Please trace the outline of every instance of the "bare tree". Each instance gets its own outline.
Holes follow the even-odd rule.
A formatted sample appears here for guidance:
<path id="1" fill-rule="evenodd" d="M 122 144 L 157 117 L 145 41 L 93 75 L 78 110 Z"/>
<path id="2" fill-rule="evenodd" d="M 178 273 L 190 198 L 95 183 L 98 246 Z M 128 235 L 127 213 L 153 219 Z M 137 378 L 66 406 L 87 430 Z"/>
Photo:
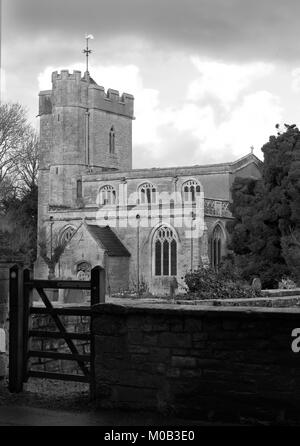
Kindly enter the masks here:
<path id="1" fill-rule="evenodd" d="M 38 166 L 38 139 L 37 135 L 33 129 L 29 129 L 24 135 L 21 148 L 20 146 L 18 155 L 16 159 L 16 169 L 15 173 L 17 178 L 18 187 L 22 193 L 32 189 L 37 186 Z"/>
<path id="2" fill-rule="evenodd" d="M 10 174 L 12 174 L 16 169 L 18 160 L 24 137 L 29 130 L 29 125 L 27 122 L 25 109 L 19 104 L 4 104 L 6 103 L 0 105 L 0 183 Z"/>
<path id="3" fill-rule="evenodd" d="M 19 104 L 13 104 L 5 103 L 0 105 L 0 201 L 1 202 L 6 198 L 17 196 L 24 196 L 28 191 L 32 191 L 37 185 L 38 161 L 38 138 L 36 132 L 27 121 L 26 110 Z"/>
<path id="4" fill-rule="evenodd" d="M 49 240 L 47 236 L 46 229 L 42 228 L 39 233 L 39 241 L 38 243 L 40 251 L 40 255 L 48 267 L 48 279 L 50 280 L 55 277 L 55 269 L 56 265 L 59 261 L 61 256 L 63 253 L 65 248 L 65 244 L 60 243 L 57 237 L 53 237 L 53 240 Z M 48 256 L 48 250 L 49 244 L 51 253 Z M 54 246 L 51 245 L 54 240 Z"/>

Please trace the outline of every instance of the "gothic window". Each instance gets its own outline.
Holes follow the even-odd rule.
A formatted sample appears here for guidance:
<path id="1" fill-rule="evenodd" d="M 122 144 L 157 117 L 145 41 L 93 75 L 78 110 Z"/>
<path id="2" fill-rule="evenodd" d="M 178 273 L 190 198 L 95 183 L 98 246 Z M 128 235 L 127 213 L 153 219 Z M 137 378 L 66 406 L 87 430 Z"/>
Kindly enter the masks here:
<path id="1" fill-rule="evenodd" d="M 156 276 L 173 276 L 177 275 L 177 240 L 176 236 L 174 232 L 170 227 L 166 226 L 162 226 L 157 229 L 154 238 L 154 267 Z"/>
<path id="2" fill-rule="evenodd" d="M 116 193 L 115 189 L 112 186 L 108 185 L 104 185 L 100 190 L 100 205 L 106 205 L 106 204 L 110 205 L 114 205 L 116 202 Z"/>
<path id="3" fill-rule="evenodd" d="M 114 154 L 115 152 L 115 131 L 113 126 L 112 126 L 109 133 L 109 152 L 110 154 Z"/>
<path id="4" fill-rule="evenodd" d="M 71 226 L 68 226 L 64 228 L 60 234 L 59 239 L 60 246 L 61 245 L 68 245 L 66 244 L 70 241 L 74 234 L 76 230 L 75 227 Z"/>
<path id="5" fill-rule="evenodd" d="M 155 203 L 156 201 L 156 189 L 154 185 L 150 183 L 145 183 L 141 185 L 139 189 L 139 199 L 141 204 Z"/>
<path id="6" fill-rule="evenodd" d="M 201 190 L 200 185 L 194 180 L 189 180 L 184 183 L 182 187 L 183 199 L 184 202 L 195 202 L 197 197 L 199 197 Z"/>
<path id="7" fill-rule="evenodd" d="M 221 263 L 222 257 L 222 249 L 224 241 L 224 235 L 222 230 L 219 224 L 214 228 L 211 240 L 211 266 L 217 271 Z"/>
<path id="8" fill-rule="evenodd" d="M 82 198 L 82 180 L 77 180 L 77 199 L 78 199 Z"/>

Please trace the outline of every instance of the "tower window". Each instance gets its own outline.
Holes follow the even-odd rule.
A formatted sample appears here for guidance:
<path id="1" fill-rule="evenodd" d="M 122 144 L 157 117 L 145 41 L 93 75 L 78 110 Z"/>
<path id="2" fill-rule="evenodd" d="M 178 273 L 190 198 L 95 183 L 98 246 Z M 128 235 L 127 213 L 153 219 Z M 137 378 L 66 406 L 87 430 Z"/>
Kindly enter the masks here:
<path id="1" fill-rule="evenodd" d="M 106 205 L 106 204 L 110 205 L 114 205 L 116 202 L 116 193 L 115 189 L 111 186 L 109 185 L 105 185 L 107 186 L 103 186 L 100 190 L 100 205 Z"/>
<path id="2" fill-rule="evenodd" d="M 115 131 L 113 126 L 112 126 L 109 133 L 109 152 L 110 154 L 114 154 L 115 152 Z"/>
<path id="3" fill-rule="evenodd" d="M 177 273 L 177 240 L 175 234 L 173 230 L 167 226 L 160 226 L 157 230 L 154 236 L 154 241 L 153 245 L 154 253 L 154 272 L 156 276 L 175 276 Z"/>
<path id="4" fill-rule="evenodd" d="M 139 189 L 139 199 L 141 204 L 157 203 L 156 202 L 156 189 L 154 185 L 150 183 L 145 183 L 141 185 Z"/>
<path id="5" fill-rule="evenodd" d="M 78 199 L 82 198 L 82 180 L 77 180 L 77 199 Z"/>

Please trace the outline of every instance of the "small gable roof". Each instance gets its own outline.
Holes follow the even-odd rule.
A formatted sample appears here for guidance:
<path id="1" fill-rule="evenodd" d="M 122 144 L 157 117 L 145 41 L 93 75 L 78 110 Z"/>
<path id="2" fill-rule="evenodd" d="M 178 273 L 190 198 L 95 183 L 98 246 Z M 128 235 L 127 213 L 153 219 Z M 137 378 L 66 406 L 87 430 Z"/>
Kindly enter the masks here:
<path id="1" fill-rule="evenodd" d="M 94 239 L 102 245 L 107 252 L 109 256 L 114 257 L 130 257 L 131 255 L 127 249 L 122 243 L 117 236 L 112 230 L 109 226 L 87 225 L 88 230 Z"/>

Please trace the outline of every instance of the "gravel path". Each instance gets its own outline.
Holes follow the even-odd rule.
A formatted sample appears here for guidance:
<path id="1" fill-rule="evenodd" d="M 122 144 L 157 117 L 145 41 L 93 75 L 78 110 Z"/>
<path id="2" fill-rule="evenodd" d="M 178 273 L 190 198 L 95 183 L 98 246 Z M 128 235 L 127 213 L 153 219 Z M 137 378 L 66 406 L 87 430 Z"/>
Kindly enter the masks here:
<path id="1" fill-rule="evenodd" d="M 0 381 L 0 405 L 8 405 L 13 404 L 22 406 L 39 407 L 50 409 L 74 411 L 75 412 L 90 411 L 95 409 L 95 403 L 91 402 L 89 398 L 89 385 L 84 383 L 68 382 L 53 380 L 47 380 L 30 378 L 29 382 L 24 385 L 24 391 L 18 394 L 9 393 L 7 380 Z"/>

